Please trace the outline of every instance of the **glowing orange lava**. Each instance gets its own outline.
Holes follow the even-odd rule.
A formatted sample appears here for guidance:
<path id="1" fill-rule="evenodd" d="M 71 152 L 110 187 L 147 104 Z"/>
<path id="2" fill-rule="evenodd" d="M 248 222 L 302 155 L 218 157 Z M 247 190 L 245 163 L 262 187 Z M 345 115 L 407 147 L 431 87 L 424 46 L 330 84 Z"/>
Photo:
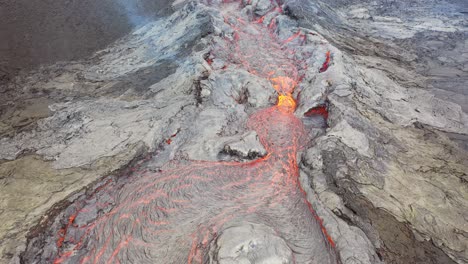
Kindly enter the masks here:
<path id="1" fill-rule="evenodd" d="M 280 109 L 284 110 L 290 113 L 294 112 L 294 111 L 296 108 L 296 103 L 292 96 L 290 95 L 284 95 L 282 94 L 278 96 L 278 100 L 277 105 Z"/>

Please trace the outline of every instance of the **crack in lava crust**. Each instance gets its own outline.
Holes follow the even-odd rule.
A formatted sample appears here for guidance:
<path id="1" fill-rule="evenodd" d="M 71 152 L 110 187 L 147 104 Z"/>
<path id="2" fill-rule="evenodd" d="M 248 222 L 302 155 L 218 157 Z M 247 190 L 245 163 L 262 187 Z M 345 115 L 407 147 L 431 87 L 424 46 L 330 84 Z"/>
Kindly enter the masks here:
<path id="1" fill-rule="evenodd" d="M 172 162 L 164 166 L 159 173 L 136 172 L 131 178 L 131 183 L 105 186 L 90 196 L 74 203 L 75 213 L 69 216 L 66 226 L 57 233 L 58 254 L 54 263 L 241 263 L 239 262 L 223 262 L 215 248 L 217 240 L 226 228 L 248 222 L 267 226 L 286 243 L 291 257 L 282 257 L 281 262 L 261 262 L 272 257 L 254 251 L 246 252 L 244 257 L 252 261 L 243 263 L 338 263 L 333 242 L 307 200 L 298 180 L 299 173 L 296 156 L 298 151 L 307 138 L 301 121 L 293 114 L 296 104 L 292 94 L 296 85 L 300 80 L 299 71 L 306 69 L 293 59 L 294 50 L 287 47 L 292 42 L 303 42 L 306 36 L 299 31 L 281 43 L 275 36 L 275 19 L 267 26 L 263 26 L 264 17 L 250 21 L 230 13 L 225 13 L 225 21 L 234 31 L 232 38 L 217 43 L 212 55 L 239 66 L 260 77 L 267 78 L 278 92 L 278 103 L 273 107 L 259 111 L 250 117 L 247 126 L 256 132 L 269 154 L 265 157 L 248 163 L 191 161 L 185 162 Z M 281 8 L 277 5 L 271 12 L 281 13 Z M 240 248 L 232 250 L 237 254 L 246 249 Z"/>

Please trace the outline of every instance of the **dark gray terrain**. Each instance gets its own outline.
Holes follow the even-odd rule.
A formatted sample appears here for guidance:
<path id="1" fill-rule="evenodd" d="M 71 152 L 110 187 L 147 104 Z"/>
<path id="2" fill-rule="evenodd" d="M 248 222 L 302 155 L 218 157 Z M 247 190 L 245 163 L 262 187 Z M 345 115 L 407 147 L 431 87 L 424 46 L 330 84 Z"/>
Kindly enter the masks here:
<path id="1" fill-rule="evenodd" d="M 106 46 L 129 33 L 133 27 L 146 21 L 169 14 L 171 10 L 171 1 L 167 0 L 152 1 L 148 0 L 76 0 L 64 1 L 42 0 L 19 0 L 15 1 L 3 0 L 0 3 L 0 69 L 13 74 L 22 69 L 30 69 L 38 66 L 38 65 L 83 58 Z"/>

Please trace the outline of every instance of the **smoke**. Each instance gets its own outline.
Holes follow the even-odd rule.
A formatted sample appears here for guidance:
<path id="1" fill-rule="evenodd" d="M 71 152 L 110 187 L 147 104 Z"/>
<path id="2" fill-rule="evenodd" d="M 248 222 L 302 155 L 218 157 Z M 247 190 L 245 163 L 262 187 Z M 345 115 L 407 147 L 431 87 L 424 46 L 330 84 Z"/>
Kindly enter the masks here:
<path id="1" fill-rule="evenodd" d="M 134 26 L 138 26 L 146 23 L 150 21 L 150 18 L 144 15 L 143 12 L 144 8 L 142 3 L 141 0 L 117 0 L 117 3 L 122 7 L 125 12 L 130 23 Z"/>

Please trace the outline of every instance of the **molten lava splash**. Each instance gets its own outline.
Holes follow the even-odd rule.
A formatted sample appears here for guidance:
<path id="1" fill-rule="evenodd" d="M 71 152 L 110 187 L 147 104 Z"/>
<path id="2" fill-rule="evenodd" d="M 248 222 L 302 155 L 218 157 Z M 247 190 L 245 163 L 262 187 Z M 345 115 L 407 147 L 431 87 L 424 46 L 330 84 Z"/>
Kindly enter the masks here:
<path id="1" fill-rule="evenodd" d="M 176 263 L 209 263 L 213 255 L 213 243 L 226 227 L 236 224 L 248 222 L 264 224 L 274 229 L 277 235 L 283 239 L 291 250 L 292 258 L 282 263 L 338 263 L 333 242 L 307 200 L 298 180 L 299 173 L 296 156 L 298 151 L 307 140 L 302 123 L 293 113 L 297 105 L 292 94 L 300 79 L 299 72 L 304 69 L 301 63 L 290 58 L 291 50 L 276 38 L 273 30 L 260 24 L 258 18 L 250 22 L 230 13 L 224 19 L 234 30 L 234 37 L 217 44 L 224 49 L 214 53 L 218 57 L 230 62 L 232 66 L 243 67 L 253 74 L 268 79 L 279 94 L 276 106 L 254 113 L 249 119 L 247 127 L 256 131 L 268 154 L 263 158 L 247 163 L 229 162 L 173 162 L 165 165 L 159 173 L 136 172 L 126 184 L 112 183 L 72 205 L 73 212 L 57 236 L 59 256 L 55 258 L 55 263 Z M 288 44 L 301 37 L 301 32 L 284 41 Z"/>

